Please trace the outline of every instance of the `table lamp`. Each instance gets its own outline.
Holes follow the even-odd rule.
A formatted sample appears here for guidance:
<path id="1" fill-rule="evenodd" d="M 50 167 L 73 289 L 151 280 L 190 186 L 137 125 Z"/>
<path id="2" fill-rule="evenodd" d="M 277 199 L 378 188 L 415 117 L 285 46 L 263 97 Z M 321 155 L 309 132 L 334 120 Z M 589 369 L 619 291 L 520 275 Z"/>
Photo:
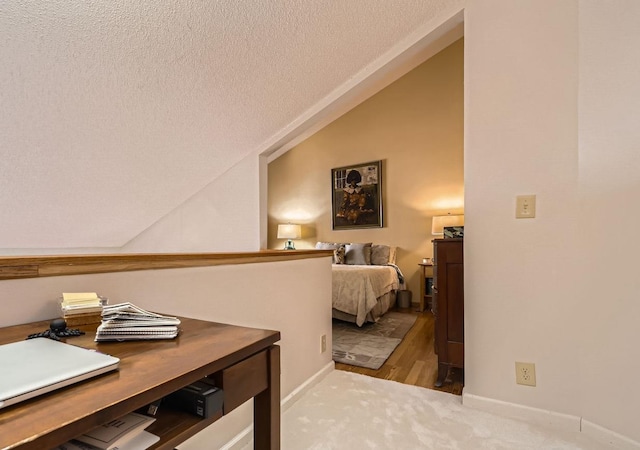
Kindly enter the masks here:
<path id="1" fill-rule="evenodd" d="M 449 214 L 444 216 L 434 216 L 432 219 L 432 226 L 431 235 L 444 235 L 444 227 L 459 226 L 464 225 L 464 215 L 453 215 Z"/>
<path id="2" fill-rule="evenodd" d="M 296 224 L 279 224 L 277 231 L 277 239 L 287 239 L 284 248 L 286 250 L 296 250 L 292 239 L 301 239 L 301 226 Z"/>

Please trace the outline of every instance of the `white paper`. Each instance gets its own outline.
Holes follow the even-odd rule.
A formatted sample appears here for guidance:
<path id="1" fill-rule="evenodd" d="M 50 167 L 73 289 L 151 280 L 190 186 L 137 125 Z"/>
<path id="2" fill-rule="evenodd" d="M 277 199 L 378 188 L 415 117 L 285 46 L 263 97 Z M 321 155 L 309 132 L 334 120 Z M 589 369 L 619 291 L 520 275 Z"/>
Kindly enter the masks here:
<path id="1" fill-rule="evenodd" d="M 128 442 L 134 437 L 141 432 L 149 425 L 156 420 L 155 418 L 136 413 L 130 413 L 120 418 L 115 419 L 101 426 L 95 428 L 76 438 L 75 440 L 89 444 L 99 448 L 113 450 L 116 448 L 122 449 L 122 444 Z"/>
<path id="2" fill-rule="evenodd" d="M 115 447 L 111 450 L 146 450 L 161 439 L 157 436 L 144 430 L 139 434 L 137 435 L 129 441 L 117 447 Z M 72 440 L 55 448 L 54 450 L 102 450 L 100 448 L 89 444 L 74 440 Z"/>

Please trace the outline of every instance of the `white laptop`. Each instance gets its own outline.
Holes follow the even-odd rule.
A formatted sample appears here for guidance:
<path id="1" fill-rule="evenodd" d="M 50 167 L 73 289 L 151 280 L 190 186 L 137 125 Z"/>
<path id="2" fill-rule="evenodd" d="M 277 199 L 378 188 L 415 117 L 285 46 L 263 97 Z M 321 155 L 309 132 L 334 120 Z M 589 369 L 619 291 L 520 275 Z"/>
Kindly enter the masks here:
<path id="1" fill-rule="evenodd" d="M 46 338 L 35 338 L 22 341 L 0 345 L 0 403 L 0 408 L 8 406 L 45 393 L 98 375 L 118 368 L 120 359 L 105 354 Z"/>

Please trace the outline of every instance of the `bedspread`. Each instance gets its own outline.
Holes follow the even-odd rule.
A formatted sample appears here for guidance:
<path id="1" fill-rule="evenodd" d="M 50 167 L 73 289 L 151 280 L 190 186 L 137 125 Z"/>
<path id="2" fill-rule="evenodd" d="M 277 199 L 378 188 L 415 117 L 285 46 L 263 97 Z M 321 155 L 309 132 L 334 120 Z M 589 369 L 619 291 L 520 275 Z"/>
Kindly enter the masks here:
<path id="1" fill-rule="evenodd" d="M 378 297 L 399 288 L 398 274 L 395 267 L 390 265 L 385 266 L 369 265 L 341 265 L 333 264 L 332 269 L 332 296 L 333 308 L 355 316 L 357 325 L 361 326 L 365 321 L 367 313 L 376 305 Z"/>

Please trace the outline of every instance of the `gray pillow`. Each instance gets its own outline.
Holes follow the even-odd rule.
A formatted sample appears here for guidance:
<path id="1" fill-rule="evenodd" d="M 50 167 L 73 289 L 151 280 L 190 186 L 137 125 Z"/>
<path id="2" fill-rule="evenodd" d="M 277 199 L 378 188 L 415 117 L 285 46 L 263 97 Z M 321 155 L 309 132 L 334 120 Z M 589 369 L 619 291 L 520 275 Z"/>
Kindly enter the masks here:
<path id="1" fill-rule="evenodd" d="M 345 246 L 345 260 L 346 264 L 351 265 L 371 265 L 371 247 L 372 243 L 352 243 Z"/>
<path id="2" fill-rule="evenodd" d="M 390 247 L 386 245 L 372 245 L 371 250 L 371 265 L 387 265 L 390 261 Z"/>

